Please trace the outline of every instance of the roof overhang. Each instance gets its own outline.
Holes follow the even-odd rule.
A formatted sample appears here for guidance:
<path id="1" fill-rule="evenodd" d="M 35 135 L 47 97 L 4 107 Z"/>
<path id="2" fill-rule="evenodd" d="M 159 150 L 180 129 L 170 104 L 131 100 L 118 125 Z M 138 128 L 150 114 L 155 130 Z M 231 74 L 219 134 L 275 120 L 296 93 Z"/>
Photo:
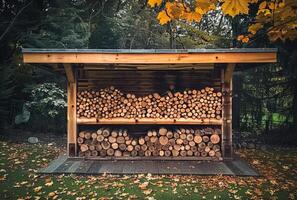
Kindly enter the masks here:
<path id="1" fill-rule="evenodd" d="M 268 48 L 262 49 L 248 48 L 246 49 L 177 49 L 173 50 L 161 49 L 152 50 L 146 49 L 23 49 L 23 57 L 24 63 L 55 64 L 61 64 L 65 63 L 74 64 L 115 64 L 119 67 L 126 64 L 135 65 L 157 65 L 170 64 L 174 65 L 179 64 L 183 65 L 204 64 L 236 63 L 272 63 L 277 61 L 277 49 Z"/>
<path id="2" fill-rule="evenodd" d="M 254 63 L 258 64 L 263 63 L 273 63 L 277 62 L 277 49 L 241 48 L 243 49 L 157 49 L 153 50 L 149 49 L 23 49 L 23 59 L 24 63 L 35 64 L 39 64 L 39 66 L 45 66 L 53 71 L 65 74 L 69 82 L 74 82 L 74 66 L 79 71 L 81 76 L 87 79 L 91 79 L 93 74 L 100 70 L 100 79 L 103 70 L 110 74 L 114 72 L 119 76 L 124 71 L 156 71 L 160 70 L 165 71 L 190 71 L 207 74 L 210 76 L 216 72 L 222 67 L 225 69 L 225 81 L 228 82 L 231 80 L 233 72 L 236 70 L 235 64 L 241 64 Z M 239 67 L 237 70 L 242 70 Z"/>

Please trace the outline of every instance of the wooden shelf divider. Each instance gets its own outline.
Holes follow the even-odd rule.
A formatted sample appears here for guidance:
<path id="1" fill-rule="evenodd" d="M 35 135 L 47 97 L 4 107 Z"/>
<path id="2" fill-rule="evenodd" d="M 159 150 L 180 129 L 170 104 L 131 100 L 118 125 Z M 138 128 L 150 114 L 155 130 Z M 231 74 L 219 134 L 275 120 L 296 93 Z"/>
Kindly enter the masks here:
<path id="1" fill-rule="evenodd" d="M 173 124 L 184 125 L 222 125 L 222 120 L 214 119 L 187 119 L 183 118 L 177 119 L 165 119 L 145 118 L 136 119 L 134 118 L 129 118 L 131 119 L 123 118 L 100 119 L 92 118 L 77 118 L 77 124 L 82 125 L 87 124 L 85 125 L 92 124 L 112 124 L 117 125 L 117 124 L 121 125 L 146 124 L 168 124 L 175 125 Z"/>
<path id="2" fill-rule="evenodd" d="M 156 156 L 142 157 L 138 156 L 134 157 L 130 156 L 124 157 L 126 156 L 117 157 L 113 156 L 109 156 L 103 157 L 97 156 L 91 157 L 85 157 L 86 160 L 167 160 L 186 161 L 188 160 L 193 161 L 197 160 L 202 161 L 200 160 L 209 161 L 219 161 L 223 159 L 221 158 L 217 159 L 214 157 L 204 157 L 198 156 L 200 157 L 192 156 L 179 157 L 175 157 L 169 156 L 171 157 L 160 156 Z"/>

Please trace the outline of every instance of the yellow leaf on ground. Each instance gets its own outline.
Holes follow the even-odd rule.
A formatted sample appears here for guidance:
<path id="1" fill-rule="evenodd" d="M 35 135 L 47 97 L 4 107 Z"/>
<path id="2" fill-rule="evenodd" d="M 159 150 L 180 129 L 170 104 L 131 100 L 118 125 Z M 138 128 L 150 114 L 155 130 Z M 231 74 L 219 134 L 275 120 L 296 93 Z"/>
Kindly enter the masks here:
<path id="1" fill-rule="evenodd" d="M 254 191 L 256 195 L 261 196 L 262 195 L 262 191 L 260 189 L 256 188 Z"/>
<path id="2" fill-rule="evenodd" d="M 159 13 L 157 17 L 157 19 L 158 19 L 160 24 L 162 25 L 167 24 L 170 20 L 171 22 L 171 18 L 167 15 L 165 11 L 164 10 L 160 12 Z"/>
<path id="3" fill-rule="evenodd" d="M 53 185 L 53 181 L 45 183 L 45 186 L 49 186 L 48 187 Z"/>
<path id="4" fill-rule="evenodd" d="M 227 14 L 233 17 L 240 14 L 248 14 L 248 5 L 249 1 L 247 0 L 225 0 L 223 4 L 222 5 L 222 10 L 224 14 Z"/>
<path id="5" fill-rule="evenodd" d="M 163 0 L 148 0 L 148 4 L 152 7 L 155 7 L 156 5 L 159 6 L 161 5 L 162 1 Z"/>
<path id="6" fill-rule="evenodd" d="M 50 197 L 53 197 L 57 194 L 55 192 L 51 192 L 47 195 Z"/>
<path id="7" fill-rule="evenodd" d="M 145 190 L 142 192 L 146 195 L 148 195 L 152 193 L 152 189 L 147 189 L 149 190 Z"/>
<path id="8" fill-rule="evenodd" d="M 149 184 L 149 182 L 145 182 L 141 184 L 140 183 L 139 188 L 143 190 L 146 189 Z"/>
<path id="9" fill-rule="evenodd" d="M 39 192 L 42 188 L 42 186 L 38 186 L 40 187 L 35 187 L 34 190 L 34 192 Z"/>
<path id="10" fill-rule="evenodd" d="M 260 164 L 259 160 L 253 160 L 252 164 L 256 165 Z"/>

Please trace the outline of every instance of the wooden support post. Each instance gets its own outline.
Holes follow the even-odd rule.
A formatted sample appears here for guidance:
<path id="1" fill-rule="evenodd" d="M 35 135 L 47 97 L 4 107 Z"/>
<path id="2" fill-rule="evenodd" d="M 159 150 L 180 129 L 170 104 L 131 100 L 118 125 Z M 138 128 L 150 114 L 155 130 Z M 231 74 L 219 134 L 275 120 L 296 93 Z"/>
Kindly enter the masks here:
<path id="1" fill-rule="evenodd" d="M 228 63 L 226 70 L 225 69 L 224 81 L 228 83 L 230 83 L 230 82 L 232 79 L 233 73 L 235 66 L 235 64 L 233 63 L 229 64 Z"/>
<path id="2" fill-rule="evenodd" d="M 76 140 L 77 134 L 77 130 L 76 109 L 76 94 L 77 90 L 76 75 L 76 71 L 75 69 L 73 70 L 72 66 L 65 66 L 65 70 L 67 77 L 67 96 L 68 100 L 67 115 L 67 152 L 68 156 L 76 156 L 77 148 L 77 144 Z"/>
<path id="3" fill-rule="evenodd" d="M 222 141 L 222 145 L 223 157 L 226 159 L 231 159 L 233 155 L 232 140 L 232 77 L 233 71 L 235 66 L 233 64 L 229 64 L 226 71 L 222 69 L 222 75 L 221 79 L 222 81 L 223 105 L 222 116 L 223 120 L 222 129 L 222 136 L 223 140 Z"/>
<path id="4" fill-rule="evenodd" d="M 68 82 L 73 83 L 75 82 L 75 76 L 72 65 L 70 64 L 63 64 L 64 66 L 65 71 L 67 79 Z"/>

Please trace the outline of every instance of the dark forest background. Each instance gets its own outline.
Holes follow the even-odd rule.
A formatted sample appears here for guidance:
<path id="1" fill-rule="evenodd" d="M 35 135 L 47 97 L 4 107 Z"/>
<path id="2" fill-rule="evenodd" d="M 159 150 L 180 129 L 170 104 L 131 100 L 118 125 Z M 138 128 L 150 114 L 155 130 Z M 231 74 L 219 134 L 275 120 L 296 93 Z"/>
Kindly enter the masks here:
<path id="1" fill-rule="evenodd" d="M 233 83 L 234 87 L 233 102 L 233 126 L 236 137 L 244 137 L 263 138 L 268 142 L 289 145 L 296 144 L 297 136 L 297 41 L 282 41 L 270 42 L 266 36 L 265 29 L 259 31 L 255 37 L 246 44 L 242 44 L 236 40 L 237 36 L 246 32 L 250 20 L 249 16 L 226 17 L 219 11 L 215 11 L 208 14 L 198 23 L 172 22 L 165 26 L 161 26 L 157 21 L 155 11 L 148 8 L 146 0 L 8 0 L 2 0 L 0 4 L 0 119 L 1 127 L 8 129 L 12 128 L 38 132 L 49 132 L 66 133 L 65 111 L 66 107 L 65 81 L 62 77 L 37 67 L 22 64 L 21 48 L 99 48 L 103 49 L 126 48 L 139 48 L 143 49 L 162 48 L 226 48 L 235 47 L 258 48 L 278 48 L 278 54 L 279 63 L 253 66 L 240 66 L 246 70 L 235 73 Z M 255 14 L 251 8 L 250 15 Z"/>

